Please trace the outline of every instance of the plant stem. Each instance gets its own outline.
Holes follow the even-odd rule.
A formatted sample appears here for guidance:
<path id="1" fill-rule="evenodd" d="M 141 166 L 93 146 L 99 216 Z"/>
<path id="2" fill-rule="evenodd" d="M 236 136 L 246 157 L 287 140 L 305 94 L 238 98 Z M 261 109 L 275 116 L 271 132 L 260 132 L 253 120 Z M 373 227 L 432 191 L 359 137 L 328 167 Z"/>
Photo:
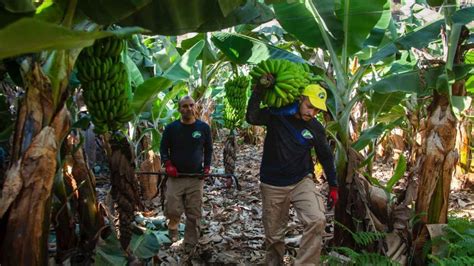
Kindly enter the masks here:
<path id="1" fill-rule="evenodd" d="M 78 0 L 70 0 L 66 11 L 66 14 L 62 23 L 64 27 L 71 28 L 73 20 L 77 5 Z"/>
<path id="2" fill-rule="evenodd" d="M 342 66 L 345 72 L 347 70 L 347 66 L 348 56 L 347 52 L 348 48 L 349 22 L 349 14 L 350 0 L 345 0 L 343 20 L 343 21 L 344 41 L 342 49 L 342 53 L 341 58 L 342 62 Z"/>
<path id="3" fill-rule="evenodd" d="M 329 37 L 327 26 L 314 5 L 313 1 L 306 1 L 307 5 L 309 2 L 310 11 L 313 15 L 317 23 L 320 30 L 326 46 L 330 54 L 330 57 L 334 67 L 337 79 L 337 87 L 340 93 L 342 94 L 346 87 L 347 82 L 345 76 L 345 71 L 341 63 L 338 59 L 337 53 L 336 53 Z"/>

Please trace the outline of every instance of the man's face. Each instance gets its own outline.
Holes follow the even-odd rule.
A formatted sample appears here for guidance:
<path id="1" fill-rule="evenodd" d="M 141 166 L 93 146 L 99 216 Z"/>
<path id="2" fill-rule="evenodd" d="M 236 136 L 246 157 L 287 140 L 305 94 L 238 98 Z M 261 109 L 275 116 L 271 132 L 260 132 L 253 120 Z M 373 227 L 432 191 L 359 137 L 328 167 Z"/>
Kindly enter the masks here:
<path id="1" fill-rule="evenodd" d="M 308 121 L 315 117 L 316 115 L 319 111 L 320 110 L 312 105 L 307 97 L 302 97 L 300 101 L 299 113 L 302 120 L 303 119 L 304 121 Z"/>
<path id="2" fill-rule="evenodd" d="M 178 111 L 180 112 L 181 116 L 185 119 L 189 119 L 194 117 L 195 115 L 195 103 L 193 99 L 183 99 L 180 103 Z"/>

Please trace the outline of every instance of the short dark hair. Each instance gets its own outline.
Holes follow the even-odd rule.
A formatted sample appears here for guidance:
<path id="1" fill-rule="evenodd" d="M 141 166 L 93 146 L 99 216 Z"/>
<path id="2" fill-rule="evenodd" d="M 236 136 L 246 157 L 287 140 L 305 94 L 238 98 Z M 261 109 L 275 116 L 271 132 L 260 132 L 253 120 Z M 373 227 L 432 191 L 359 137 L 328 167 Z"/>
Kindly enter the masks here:
<path id="1" fill-rule="evenodd" d="M 185 95 L 187 96 L 183 96 L 178 102 L 178 107 L 181 107 L 181 103 L 186 100 L 190 100 L 194 101 L 194 99 L 189 95 Z"/>
<path id="2" fill-rule="evenodd" d="M 309 99 L 309 97 L 305 95 L 301 94 L 300 97 L 303 99 Z"/>

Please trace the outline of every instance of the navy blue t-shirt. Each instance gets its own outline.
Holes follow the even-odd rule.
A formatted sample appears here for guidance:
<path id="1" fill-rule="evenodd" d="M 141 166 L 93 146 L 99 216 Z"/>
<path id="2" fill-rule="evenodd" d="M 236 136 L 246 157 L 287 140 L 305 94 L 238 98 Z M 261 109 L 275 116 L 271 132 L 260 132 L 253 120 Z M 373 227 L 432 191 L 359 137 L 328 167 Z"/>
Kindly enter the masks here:
<path id="1" fill-rule="evenodd" d="M 311 154 L 311 149 L 314 148 L 319 161 L 322 165 L 329 184 L 332 186 L 337 186 L 337 181 L 333 155 L 327 141 L 324 127 L 314 118 L 307 122 L 301 119 L 296 118 L 293 112 L 288 113 L 276 112 L 266 108 L 260 110 L 260 103 L 261 95 L 254 92 L 251 97 L 247 109 L 247 119 L 248 123 L 256 125 L 265 125 L 267 128 L 267 133 L 264 144 L 263 156 L 260 171 L 260 176 L 261 182 L 276 186 L 286 186 L 295 184 L 301 180 L 307 175 L 314 172 L 314 165 Z"/>
<path id="2" fill-rule="evenodd" d="M 161 143 L 160 150 L 161 158 L 163 162 L 170 160 L 177 169 L 179 173 L 203 173 L 203 167 L 210 166 L 212 155 L 212 138 L 210 128 L 207 124 L 200 120 L 196 120 L 196 122 L 192 124 L 183 124 L 181 121 L 177 120 L 167 125 L 163 133 Z"/>

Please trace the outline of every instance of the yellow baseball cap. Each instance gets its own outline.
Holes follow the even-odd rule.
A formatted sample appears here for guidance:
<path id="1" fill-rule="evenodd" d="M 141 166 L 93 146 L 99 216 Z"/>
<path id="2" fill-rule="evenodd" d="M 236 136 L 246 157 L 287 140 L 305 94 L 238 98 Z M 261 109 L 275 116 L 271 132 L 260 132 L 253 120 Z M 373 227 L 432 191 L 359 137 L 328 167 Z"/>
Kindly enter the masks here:
<path id="1" fill-rule="evenodd" d="M 326 90 L 319 85 L 317 84 L 310 84 L 304 88 L 302 95 L 304 95 L 308 97 L 311 104 L 315 107 L 324 111 L 327 111 L 326 102 L 327 97 L 327 93 Z"/>

